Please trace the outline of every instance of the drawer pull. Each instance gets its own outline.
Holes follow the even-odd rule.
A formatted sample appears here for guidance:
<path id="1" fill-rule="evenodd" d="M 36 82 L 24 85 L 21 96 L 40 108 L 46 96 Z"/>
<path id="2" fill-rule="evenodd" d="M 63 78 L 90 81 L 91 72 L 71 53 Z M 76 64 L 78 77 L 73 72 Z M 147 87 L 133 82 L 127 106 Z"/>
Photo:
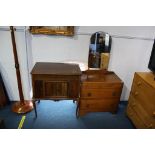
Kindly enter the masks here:
<path id="1" fill-rule="evenodd" d="M 130 111 L 129 114 L 132 118 L 133 114 L 132 111 L 131 113 Z"/>
<path id="2" fill-rule="evenodd" d="M 113 91 L 112 96 L 116 96 L 116 92 L 114 92 Z"/>
<path id="3" fill-rule="evenodd" d="M 89 104 L 88 105 L 87 103 L 86 108 L 89 108 Z"/>
<path id="4" fill-rule="evenodd" d="M 140 93 L 137 92 L 135 92 L 134 95 L 136 96 Z"/>
<path id="5" fill-rule="evenodd" d="M 153 115 L 155 118 L 155 112 L 154 110 Z"/>
<path id="6" fill-rule="evenodd" d="M 141 86 L 141 84 L 143 83 L 139 82 L 138 81 L 137 86 Z"/>
<path id="7" fill-rule="evenodd" d="M 136 104 L 134 101 L 132 104 L 133 108 Z"/>
<path id="8" fill-rule="evenodd" d="M 88 93 L 89 98 L 92 94 L 90 93 Z"/>

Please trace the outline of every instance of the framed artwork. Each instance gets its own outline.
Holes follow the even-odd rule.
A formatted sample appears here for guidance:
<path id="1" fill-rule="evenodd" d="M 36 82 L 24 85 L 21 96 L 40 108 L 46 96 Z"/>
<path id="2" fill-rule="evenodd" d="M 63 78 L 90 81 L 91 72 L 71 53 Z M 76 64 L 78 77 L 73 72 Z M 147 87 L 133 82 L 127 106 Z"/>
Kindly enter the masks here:
<path id="1" fill-rule="evenodd" d="M 74 34 L 74 26 L 30 26 L 30 32 L 33 34 L 41 34 L 56 35 L 60 35 L 69 36 L 73 36 Z"/>

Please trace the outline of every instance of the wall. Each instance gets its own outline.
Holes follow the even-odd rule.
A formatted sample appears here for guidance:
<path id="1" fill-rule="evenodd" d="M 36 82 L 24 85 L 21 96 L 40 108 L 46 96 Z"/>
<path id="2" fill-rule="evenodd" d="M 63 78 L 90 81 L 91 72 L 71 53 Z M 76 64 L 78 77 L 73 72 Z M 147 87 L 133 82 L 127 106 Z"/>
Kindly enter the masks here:
<path id="1" fill-rule="evenodd" d="M 57 62 L 72 61 L 81 61 L 87 63 L 89 42 L 90 37 L 89 33 L 93 33 L 97 31 L 102 31 L 107 32 L 112 35 L 127 36 L 143 37 L 148 38 L 154 38 L 155 32 L 155 27 L 128 27 L 98 26 L 93 27 L 89 26 L 81 26 L 76 28 L 76 34 L 79 34 L 72 37 L 55 36 L 43 35 L 32 35 L 27 32 L 22 31 L 18 31 L 15 33 L 16 35 L 17 51 L 18 49 L 20 65 L 22 73 L 22 80 L 25 99 L 30 99 L 30 90 L 31 90 L 29 77 L 31 77 L 29 73 L 35 63 L 39 61 Z M 136 71 L 149 71 L 147 67 L 149 59 L 151 52 L 153 41 L 148 40 L 132 39 L 119 38 L 113 37 L 112 39 L 111 60 L 110 58 L 109 70 L 112 70 L 123 80 L 124 84 L 123 92 L 120 100 L 127 100 L 128 98 L 134 73 Z M 10 99 L 13 100 L 19 100 L 16 77 L 14 66 L 14 62 L 12 52 L 12 47 L 10 37 L 10 32 L 6 31 L 0 31 L 0 41 L 2 44 L 0 47 L 0 67 Z M 18 28 L 24 29 L 24 27 L 17 27 Z M 27 58 L 26 51 L 28 55 L 28 60 Z"/>

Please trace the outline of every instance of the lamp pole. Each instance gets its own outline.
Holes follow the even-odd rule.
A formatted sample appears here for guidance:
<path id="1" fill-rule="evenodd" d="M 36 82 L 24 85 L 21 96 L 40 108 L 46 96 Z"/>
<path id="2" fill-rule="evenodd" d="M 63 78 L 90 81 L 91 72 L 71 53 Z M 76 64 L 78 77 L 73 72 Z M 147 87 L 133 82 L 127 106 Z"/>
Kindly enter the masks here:
<path id="1" fill-rule="evenodd" d="M 11 34 L 12 44 L 13 48 L 13 52 L 15 64 L 16 74 L 18 87 L 19 93 L 20 101 L 15 102 L 12 106 L 12 111 L 16 113 L 26 113 L 32 110 L 33 108 L 33 102 L 31 101 L 24 100 L 24 98 L 21 79 L 20 69 L 18 57 L 16 45 L 14 30 L 15 30 L 13 26 L 10 26 Z"/>

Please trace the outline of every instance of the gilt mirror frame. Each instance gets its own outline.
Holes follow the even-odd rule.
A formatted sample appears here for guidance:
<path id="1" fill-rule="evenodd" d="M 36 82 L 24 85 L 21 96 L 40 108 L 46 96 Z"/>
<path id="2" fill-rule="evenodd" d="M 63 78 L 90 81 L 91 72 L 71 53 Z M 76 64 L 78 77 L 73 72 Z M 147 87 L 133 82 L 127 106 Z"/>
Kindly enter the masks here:
<path id="1" fill-rule="evenodd" d="M 33 34 L 41 34 L 54 35 L 58 35 L 69 36 L 73 36 L 74 34 L 74 26 L 30 26 L 30 32 Z"/>

